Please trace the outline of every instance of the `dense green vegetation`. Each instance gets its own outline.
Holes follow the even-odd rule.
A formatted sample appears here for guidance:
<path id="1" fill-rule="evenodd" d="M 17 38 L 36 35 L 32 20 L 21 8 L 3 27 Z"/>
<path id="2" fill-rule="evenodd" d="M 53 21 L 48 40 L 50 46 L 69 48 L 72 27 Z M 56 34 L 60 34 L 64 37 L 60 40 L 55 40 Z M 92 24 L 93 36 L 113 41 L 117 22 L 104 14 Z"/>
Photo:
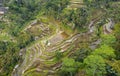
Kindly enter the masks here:
<path id="1" fill-rule="evenodd" d="M 78 41 L 72 40 L 74 41 L 69 44 L 71 44 L 69 48 L 63 46 L 63 48 L 66 48 L 65 51 L 58 47 L 62 45 L 56 43 L 55 47 L 57 47 L 57 50 L 51 54 L 51 53 L 45 51 L 41 51 L 46 55 L 50 55 L 49 54 L 52 56 L 53 60 L 52 62 L 47 61 L 43 61 L 44 64 L 49 66 L 51 63 L 53 67 L 55 63 L 56 64 L 61 64 L 61 66 L 56 70 L 55 71 L 53 76 L 120 76 L 120 9 L 120 4 L 119 0 L 84 0 L 77 4 L 82 4 L 83 6 L 78 8 L 78 7 L 74 9 L 70 9 L 68 6 L 72 4 L 70 1 L 76 2 L 75 1 L 77 0 L 23 0 L 6 0 L 3 5 L 9 7 L 9 10 L 3 16 L 3 21 L 1 18 L 0 23 L 0 76 L 11 76 L 13 72 L 14 67 L 18 64 L 22 63 L 22 61 L 28 56 L 20 56 L 19 54 L 20 50 L 25 50 L 29 47 L 38 43 L 41 39 L 46 39 L 46 45 L 43 49 L 50 46 L 49 45 L 49 40 L 47 42 L 47 38 L 50 36 L 48 35 L 56 34 L 56 30 L 64 31 L 64 36 L 67 37 L 67 36 L 71 38 L 73 36 L 80 33 L 80 34 L 85 34 L 85 37 L 83 36 L 76 39 Z M 28 69 L 24 76 L 46 76 L 50 73 L 49 72 L 48 70 L 44 70 L 42 73 L 31 71 L 36 69 L 33 67 L 37 67 L 37 70 L 40 67 L 45 68 L 43 67 L 45 66 L 40 66 L 36 60 L 36 64 L 32 67 Z M 111 26 L 112 32 L 106 31 L 107 27 L 105 28 L 104 28 L 107 23 L 109 23 L 110 19 L 113 21 L 114 26 Z M 100 43 L 96 45 L 94 49 L 93 49 L 88 46 L 92 45 L 93 47 L 93 42 L 98 41 L 96 40 L 100 40 Z M 91 33 L 89 30 L 93 25 L 95 27 L 94 32 Z M 48 49 L 50 50 L 51 48 L 53 52 L 55 50 L 53 46 Z M 47 32 L 45 31 L 49 31 L 51 32 L 47 35 L 43 35 Z M 61 44 L 65 42 L 66 42 L 67 38 L 61 42 Z M 25 51 L 29 56 L 30 52 Z M 39 27 L 37 26 L 42 25 L 44 26 Z M 38 29 L 42 27 L 41 31 Z M 42 47 L 45 45 L 41 43 Z M 35 23 L 33 21 L 36 20 L 37 22 Z M 32 25 L 31 21 L 35 24 Z M 51 65 L 50 67 L 44 67 L 47 68 L 51 68 Z M 91 27 L 89 25 L 92 23 Z M 33 69 L 31 70 L 29 72 L 29 69 Z M 39 57 L 41 59 L 42 57 L 43 56 Z M 43 30 L 44 28 L 45 26 L 45 30 Z M 38 49 L 40 48 L 34 47 Z M 38 68 L 37 66 L 38 64 L 39 66 Z M 43 59 L 45 59 L 44 56 Z M 33 27 L 35 28 L 30 28 Z M 90 39 L 89 37 L 90 34 Z M 69 43 L 70 39 L 68 42 Z M 29 74 L 26 73 L 28 72 Z"/>

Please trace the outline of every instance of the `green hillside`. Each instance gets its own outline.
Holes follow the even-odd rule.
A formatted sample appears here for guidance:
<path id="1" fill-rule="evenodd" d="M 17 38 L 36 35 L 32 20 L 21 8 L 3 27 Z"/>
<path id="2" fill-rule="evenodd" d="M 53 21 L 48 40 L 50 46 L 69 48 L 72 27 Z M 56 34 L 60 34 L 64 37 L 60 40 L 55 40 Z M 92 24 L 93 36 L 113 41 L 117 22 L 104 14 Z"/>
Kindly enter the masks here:
<path id="1" fill-rule="evenodd" d="M 120 4 L 119 0 L 1 0 L 0 3 L 0 76 L 120 76 L 120 19 Z"/>

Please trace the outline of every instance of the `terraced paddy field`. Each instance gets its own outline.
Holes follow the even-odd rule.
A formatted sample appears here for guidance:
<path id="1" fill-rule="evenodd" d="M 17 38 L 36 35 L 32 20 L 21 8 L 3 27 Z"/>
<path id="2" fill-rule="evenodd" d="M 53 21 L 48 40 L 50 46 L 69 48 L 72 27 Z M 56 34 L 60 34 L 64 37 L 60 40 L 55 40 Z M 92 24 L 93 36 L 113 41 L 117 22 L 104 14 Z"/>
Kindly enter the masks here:
<path id="1" fill-rule="evenodd" d="M 57 24 L 47 21 L 48 22 L 43 22 L 42 20 L 40 21 L 33 21 L 32 24 L 24 29 L 23 32 L 26 32 L 30 34 L 35 37 L 35 42 L 32 43 L 32 44 L 25 48 L 25 50 L 21 50 L 20 55 L 22 55 L 23 59 L 22 63 L 21 63 L 17 65 L 16 66 L 13 72 L 13 76 L 19 75 L 17 76 L 26 75 L 24 76 L 28 75 L 26 74 L 32 71 L 39 70 L 39 71 L 42 70 L 41 74 L 41 76 L 45 74 L 42 74 L 43 73 L 45 72 L 43 71 L 49 70 L 52 68 L 50 67 L 56 64 L 56 62 L 53 57 L 55 54 L 56 49 L 57 51 L 57 46 L 54 50 L 53 48 L 57 45 L 55 44 L 59 43 L 68 37 L 68 35 L 63 32 L 58 29 L 60 28 L 56 28 L 57 26 Z"/>
<path id="2" fill-rule="evenodd" d="M 89 0 L 84 3 L 84 0 L 35 0 L 37 1 L 31 0 L 10 0 L 10 3 L 3 3 L 10 8 L 5 14 L 0 17 L 0 76 L 74 76 L 89 76 L 96 75 L 102 74 L 99 76 L 106 76 L 114 73 L 114 76 L 120 76 L 116 74 L 119 73 L 119 68 L 117 67 L 118 63 L 115 61 L 119 61 L 120 56 L 118 55 L 120 38 L 119 37 L 119 21 L 120 23 L 119 12 L 120 14 L 119 8 L 120 2 L 116 0 L 109 1 L 100 0 L 96 1 Z M 105 58 L 101 55 L 105 53 L 106 54 Z M 103 52 L 107 50 L 111 52 Z M 113 51 L 115 50 L 115 56 Z M 100 62 L 96 61 L 100 59 Z M 88 74 L 90 70 L 91 74 Z M 116 28 L 113 27 L 116 26 Z M 95 51 L 98 50 L 98 52 Z"/>
<path id="3" fill-rule="evenodd" d="M 49 75 L 53 75 L 55 76 L 56 72 L 58 67 L 61 67 L 61 59 L 60 61 L 56 61 L 54 55 L 55 57 L 55 51 L 59 50 L 60 48 L 60 52 L 63 52 L 64 54 L 64 56 L 69 56 L 72 52 L 78 43 L 81 42 L 81 41 L 78 41 L 81 35 L 79 34 L 78 34 L 74 36 L 69 38 L 63 42 L 60 42 L 53 46 L 54 45 L 47 46 L 43 43 L 41 42 L 37 43 L 33 46 L 30 46 L 32 47 L 26 49 L 26 51 L 25 58 L 23 62 L 14 72 L 16 73 L 13 73 L 14 75 L 18 74 L 17 75 L 29 76 L 29 73 L 34 72 L 39 72 L 39 75 L 45 75 L 45 76 Z M 17 74 L 16 72 L 15 71 L 17 71 Z M 82 41 L 84 43 L 83 40 Z"/>
<path id="4" fill-rule="evenodd" d="M 75 33 L 70 35 L 66 34 L 69 32 L 66 33 L 66 31 L 70 30 L 68 28 L 65 32 L 65 27 L 64 30 L 59 28 L 61 28 L 61 25 L 56 21 L 50 21 L 52 20 L 45 18 L 47 17 L 42 17 L 37 20 L 33 21 L 28 25 L 30 26 L 25 27 L 22 32 L 25 32 L 33 36 L 35 40 L 35 42 L 34 42 L 23 50 L 21 49 L 20 55 L 22 56 L 23 60 L 17 65 L 15 67 L 13 71 L 12 76 L 57 76 L 58 74 L 56 73 L 60 68 L 62 64 L 61 62 L 64 57 L 66 57 L 70 56 L 73 52 L 79 48 L 85 47 L 88 46 L 92 39 L 91 40 L 91 35 L 86 33 Z M 81 7 L 83 1 L 77 0 L 71 0 L 70 4 L 71 3 L 69 8 L 76 8 Z M 57 51 L 63 53 L 63 58 L 59 60 L 56 60 L 55 56 Z M 81 43 L 80 44 L 80 45 L 77 44 Z"/>
<path id="5" fill-rule="evenodd" d="M 69 10 L 70 9 L 74 9 L 84 7 L 84 5 L 83 0 L 70 0 L 70 5 L 68 5 Z"/>
<path id="6" fill-rule="evenodd" d="M 96 35 L 92 35 L 96 33 L 96 26 L 93 26 L 93 24 L 97 24 L 96 23 L 100 18 L 102 14 L 103 14 L 101 10 L 98 10 L 94 11 L 91 12 L 97 13 L 97 14 L 91 17 L 91 21 L 88 28 L 88 31 L 83 33 L 71 33 L 71 35 L 67 35 L 69 34 L 65 31 L 69 31 L 64 29 L 61 29 L 61 25 L 56 22 L 58 21 L 52 21 L 46 17 L 41 17 L 41 18 L 31 22 L 29 25 L 30 26 L 25 27 L 22 32 L 25 32 L 33 36 L 35 40 L 32 44 L 23 49 L 21 49 L 20 55 L 22 56 L 23 60 L 17 65 L 15 67 L 13 71 L 12 76 L 58 76 L 57 71 L 61 68 L 62 64 L 62 59 L 66 57 L 68 57 L 74 53 L 74 51 L 84 47 L 90 48 L 91 47 L 97 46 L 100 42 L 100 40 L 95 39 Z M 68 5 L 67 9 L 74 9 L 82 7 L 84 7 L 84 5 L 83 0 L 71 0 L 70 3 L 70 5 Z M 59 52 L 63 54 L 63 56 L 61 59 L 57 60 L 56 59 L 55 54 L 56 56 L 56 52 Z M 90 44 L 93 43 L 92 45 Z"/>
<path id="7" fill-rule="evenodd" d="M 81 43 L 81 45 L 86 45 L 83 43 L 86 43 L 88 45 L 90 41 L 90 35 L 82 34 L 78 34 L 70 35 L 72 36 L 65 34 L 67 33 L 61 30 L 56 26 L 58 25 L 53 22 L 47 23 L 41 22 L 37 22 L 33 24 L 25 29 L 24 32 L 28 32 L 30 34 L 34 36 L 37 36 L 38 39 L 33 43 L 24 49 L 22 50 L 21 48 L 20 55 L 22 56 L 23 60 L 17 65 L 15 67 L 12 74 L 14 76 L 25 76 L 36 75 L 41 76 L 39 75 L 45 76 L 52 75 L 50 76 L 54 76 L 58 75 L 56 73 L 61 66 L 61 60 L 56 60 L 55 56 L 58 51 L 62 53 L 63 53 L 64 57 L 63 58 L 72 54 L 73 51 L 81 47 L 78 43 Z M 51 24 L 53 26 L 54 23 L 55 27 L 53 28 L 51 28 Z M 49 31 L 50 29 L 51 31 L 51 32 Z M 34 33 L 36 34 L 31 34 Z M 43 36 L 40 36 L 41 35 Z"/>

